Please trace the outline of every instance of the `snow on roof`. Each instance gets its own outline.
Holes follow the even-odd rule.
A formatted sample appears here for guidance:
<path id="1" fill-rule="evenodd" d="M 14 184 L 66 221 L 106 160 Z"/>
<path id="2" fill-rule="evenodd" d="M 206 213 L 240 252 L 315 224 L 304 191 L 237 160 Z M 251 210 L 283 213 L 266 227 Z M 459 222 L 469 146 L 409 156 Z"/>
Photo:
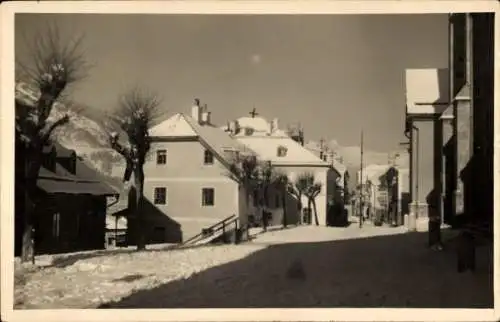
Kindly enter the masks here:
<path id="1" fill-rule="evenodd" d="M 192 126 L 186 120 L 184 114 L 178 113 L 164 121 L 156 125 L 149 130 L 150 136 L 155 137 L 176 137 L 197 136 L 197 135 Z"/>
<path id="2" fill-rule="evenodd" d="M 244 136 L 240 137 L 237 137 L 237 140 L 244 144 L 257 153 L 262 159 L 267 160 L 280 165 L 305 165 L 326 166 L 330 165 L 328 163 L 323 161 L 311 152 L 289 137 L 261 136 Z M 280 157 L 278 154 L 278 149 L 283 146 L 286 150 L 286 153 Z"/>
<path id="3" fill-rule="evenodd" d="M 229 156 L 228 152 L 235 151 L 244 151 L 250 153 L 254 153 L 244 145 L 233 139 L 230 135 L 220 128 L 210 124 L 201 125 L 194 119 L 190 116 L 182 113 L 178 113 L 150 129 L 150 135 L 153 137 L 197 137 L 211 148 L 216 153 L 225 160 L 228 161 Z"/>
<path id="4" fill-rule="evenodd" d="M 405 77 L 406 97 L 407 109 L 408 113 L 425 114 L 434 113 L 438 111 L 442 112 L 446 108 L 449 101 L 449 79 L 448 70 L 444 68 L 439 69 L 433 68 L 428 68 L 424 69 L 409 69 L 405 70 Z"/>
<path id="5" fill-rule="evenodd" d="M 254 153 L 244 145 L 239 142 L 231 137 L 228 133 L 213 125 L 208 124 L 206 125 L 201 125 L 195 120 L 191 116 L 183 115 L 184 118 L 192 128 L 204 142 L 221 155 L 225 156 L 227 151 L 242 151 Z"/>
<path id="6" fill-rule="evenodd" d="M 260 117 L 241 117 L 236 120 L 241 128 L 252 128 L 254 131 L 259 132 L 268 132 L 270 129 L 270 124 L 264 118 Z"/>
<path id="7" fill-rule="evenodd" d="M 339 174 L 343 175 L 347 171 L 347 167 L 335 157 L 331 158 L 330 157 L 329 163 L 330 161 L 333 167 Z M 320 144 L 318 142 L 310 141 L 304 145 L 306 149 L 313 152 L 314 154 L 318 156 L 321 150 Z"/>

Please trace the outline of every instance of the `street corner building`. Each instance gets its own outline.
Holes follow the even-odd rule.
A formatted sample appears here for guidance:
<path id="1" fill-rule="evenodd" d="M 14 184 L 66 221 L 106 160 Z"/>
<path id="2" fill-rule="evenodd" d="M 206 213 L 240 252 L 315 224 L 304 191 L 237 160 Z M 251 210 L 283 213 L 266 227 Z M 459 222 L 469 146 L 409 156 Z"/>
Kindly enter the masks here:
<path id="1" fill-rule="evenodd" d="M 42 165 L 37 182 L 38 194 L 37 192 L 34 241 L 36 254 L 49 254 L 101 249 L 105 249 L 105 226 L 108 203 L 117 196 L 117 191 L 107 184 L 103 182 L 96 171 L 88 166 L 74 151 L 66 148 L 56 142 L 52 143 L 44 148 Z M 15 175 L 15 256 L 19 256 L 21 252 L 24 226 L 24 212 L 26 203 L 24 189 L 24 159 L 29 156 L 25 154 L 20 142 L 16 142 L 15 156 L 16 160 Z"/>
<path id="2" fill-rule="evenodd" d="M 424 69 L 406 69 L 406 119 L 405 134 L 410 140 L 410 188 L 411 200 L 410 211 L 414 218 L 428 220 L 429 227 L 444 224 L 462 228 L 463 224 L 480 223 L 492 229 L 493 215 L 493 159 L 494 119 L 493 115 L 494 93 L 494 13 L 461 13 L 449 15 L 449 64 L 447 68 Z M 433 165 L 433 183 L 431 188 L 424 190 L 419 185 L 419 166 L 427 161 Z M 433 125 L 433 145 L 428 147 L 419 142 L 419 125 L 430 121 Z M 432 160 L 421 160 L 423 149 L 431 150 Z"/>

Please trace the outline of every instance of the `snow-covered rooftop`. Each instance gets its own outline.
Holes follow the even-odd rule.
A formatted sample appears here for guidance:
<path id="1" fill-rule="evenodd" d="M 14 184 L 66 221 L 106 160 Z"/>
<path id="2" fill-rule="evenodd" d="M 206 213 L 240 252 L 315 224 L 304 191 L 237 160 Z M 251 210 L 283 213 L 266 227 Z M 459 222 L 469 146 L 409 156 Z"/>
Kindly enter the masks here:
<path id="1" fill-rule="evenodd" d="M 242 144 L 230 137 L 230 135 L 220 128 L 210 124 L 201 125 L 194 119 L 190 116 L 182 113 L 178 113 L 150 129 L 150 134 L 152 138 L 179 137 L 196 137 L 215 151 L 220 156 L 227 161 L 228 156 L 229 158 L 228 152 L 235 151 L 253 153 L 252 151 Z"/>
<path id="2" fill-rule="evenodd" d="M 241 128 L 251 128 L 256 132 L 269 132 L 270 128 L 270 124 L 267 121 L 267 120 L 262 117 L 241 117 L 236 120 Z"/>
<path id="3" fill-rule="evenodd" d="M 194 130 L 190 124 L 185 120 L 185 115 L 178 113 L 151 128 L 149 131 L 150 136 L 155 137 L 181 137 L 198 136 Z"/>
<path id="4" fill-rule="evenodd" d="M 261 158 L 272 162 L 276 164 L 285 165 L 305 165 L 328 166 L 329 164 L 323 161 L 317 156 L 289 137 L 261 136 L 242 136 L 237 138 L 237 140 L 244 144 L 257 153 Z M 279 148 L 283 148 L 286 152 L 280 155 L 278 152 Z"/>

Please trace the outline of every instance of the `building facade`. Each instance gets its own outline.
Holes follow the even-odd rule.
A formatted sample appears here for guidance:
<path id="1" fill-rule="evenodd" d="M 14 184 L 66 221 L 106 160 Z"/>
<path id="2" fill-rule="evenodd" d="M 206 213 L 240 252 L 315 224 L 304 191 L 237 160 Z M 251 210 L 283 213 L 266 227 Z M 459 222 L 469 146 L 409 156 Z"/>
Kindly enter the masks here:
<path id="1" fill-rule="evenodd" d="M 414 125 L 418 119 L 434 123 L 434 181 L 433 198 L 429 198 L 429 208 L 424 216 L 428 216 L 430 230 L 434 231 L 444 222 L 458 227 L 465 222 L 477 221 L 492 222 L 493 212 L 493 112 L 494 13 L 461 13 L 449 15 L 449 65 L 447 69 L 443 68 L 434 71 L 436 81 L 422 80 L 431 85 L 417 100 L 408 93 L 413 90 L 407 72 L 407 119 L 406 131 L 411 143 L 412 165 L 410 171 L 412 201 L 418 188 L 416 178 L 418 154 L 415 148 L 418 132 Z M 411 208 L 414 214 L 418 213 L 414 202 Z M 431 245 L 436 241 L 430 240 Z"/>
<path id="2" fill-rule="evenodd" d="M 301 174 L 313 174 L 315 182 L 321 184 L 321 190 L 314 200 L 319 225 L 327 225 L 327 218 L 329 201 L 333 201 L 337 192 L 337 182 L 340 175 L 327 161 L 323 160 L 304 147 L 303 129 L 295 133 L 290 133 L 279 128 L 278 118 L 268 122 L 265 118 L 253 116 L 251 117 L 242 117 L 230 123 L 231 135 L 242 144 L 256 153 L 259 159 L 265 161 L 270 161 L 273 167 L 288 176 L 290 182 L 294 183 Z M 293 224 L 300 221 L 301 209 L 297 206 L 298 202 L 292 195 L 286 195 L 286 203 L 287 222 Z M 275 206 L 268 210 L 272 215 L 271 225 L 280 225 L 283 220 L 283 207 L 275 202 Z M 275 190 L 269 192 L 271 199 L 277 200 L 282 191 Z M 307 198 L 303 196 L 301 202 L 304 211 L 309 205 Z M 310 221 L 315 222 L 314 215 Z M 313 213 L 315 209 L 310 209 Z"/>
<path id="3" fill-rule="evenodd" d="M 343 162 L 342 157 L 337 154 L 336 152 L 324 145 L 322 140 L 319 144 L 311 141 L 304 145 L 308 150 L 315 154 L 318 157 L 329 164 L 336 173 L 337 174 L 335 183 L 328 183 L 332 188 L 335 187 L 335 190 L 331 189 L 331 191 L 327 199 L 335 204 L 344 207 L 348 203 L 347 198 L 349 194 L 349 174 L 346 167 Z"/>
<path id="4" fill-rule="evenodd" d="M 233 155 L 245 149 L 223 131 L 211 124 L 210 112 L 197 101 L 192 108 L 191 115 L 178 113 L 150 129 L 151 149 L 144 165 L 145 180 L 144 185 L 145 208 L 144 213 L 151 231 L 157 241 L 176 243 L 186 240 L 200 233 L 202 229 L 210 226 L 232 215 L 240 215 L 240 225 L 246 224 L 245 210 L 245 191 L 230 175 L 230 161 Z"/>

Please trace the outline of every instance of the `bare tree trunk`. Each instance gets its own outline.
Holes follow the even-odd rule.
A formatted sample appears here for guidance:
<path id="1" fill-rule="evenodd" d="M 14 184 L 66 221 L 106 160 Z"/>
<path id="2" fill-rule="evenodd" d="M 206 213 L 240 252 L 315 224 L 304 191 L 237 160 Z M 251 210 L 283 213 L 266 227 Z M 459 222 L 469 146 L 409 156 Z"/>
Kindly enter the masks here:
<path id="1" fill-rule="evenodd" d="M 298 198 L 298 203 L 299 219 L 299 225 L 302 225 L 303 223 L 303 217 L 302 213 L 303 209 L 302 204 L 302 194 L 299 193 Z"/>
<path id="2" fill-rule="evenodd" d="M 26 262 L 30 261 L 34 262 L 35 249 L 34 240 L 34 226 L 36 206 L 35 205 L 38 175 L 41 164 L 42 153 L 31 149 L 26 149 L 23 162 L 25 163 L 25 202 L 24 223 L 22 245 L 21 261 Z"/>
<path id="3" fill-rule="evenodd" d="M 312 198 L 312 205 L 314 210 L 315 222 L 316 226 L 319 226 L 319 222 L 317 213 L 317 209 L 316 205 L 315 198 Z"/>
<path id="4" fill-rule="evenodd" d="M 263 229 L 265 231 L 267 231 L 268 224 L 267 211 L 266 212 L 268 204 L 267 200 L 268 188 L 266 184 L 261 191 L 262 191 L 262 196 L 260 197 L 264 200 L 261 200 L 260 204 L 261 204 L 262 217 Z"/>
<path id="5" fill-rule="evenodd" d="M 142 165 L 137 165 L 134 170 L 134 178 L 136 189 L 136 196 L 135 223 L 135 229 L 137 250 L 143 250 L 146 248 L 145 235 L 145 226 L 143 208 L 144 179 L 144 174 Z"/>
<path id="6" fill-rule="evenodd" d="M 311 224 L 308 222 L 311 221 L 312 207 L 312 198 L 309 198 L 308 196 L 308 220 L 307 224 Z"/>
<path id="7" fill-rule="evenodd" d="M 286 203 L 287 197 L 287 195 L 286 186 L 283 190 L 282 195 L 282 199 L 283 217 L 283 227 L 286 228 L 287 226 L 287 201 Z"/>

